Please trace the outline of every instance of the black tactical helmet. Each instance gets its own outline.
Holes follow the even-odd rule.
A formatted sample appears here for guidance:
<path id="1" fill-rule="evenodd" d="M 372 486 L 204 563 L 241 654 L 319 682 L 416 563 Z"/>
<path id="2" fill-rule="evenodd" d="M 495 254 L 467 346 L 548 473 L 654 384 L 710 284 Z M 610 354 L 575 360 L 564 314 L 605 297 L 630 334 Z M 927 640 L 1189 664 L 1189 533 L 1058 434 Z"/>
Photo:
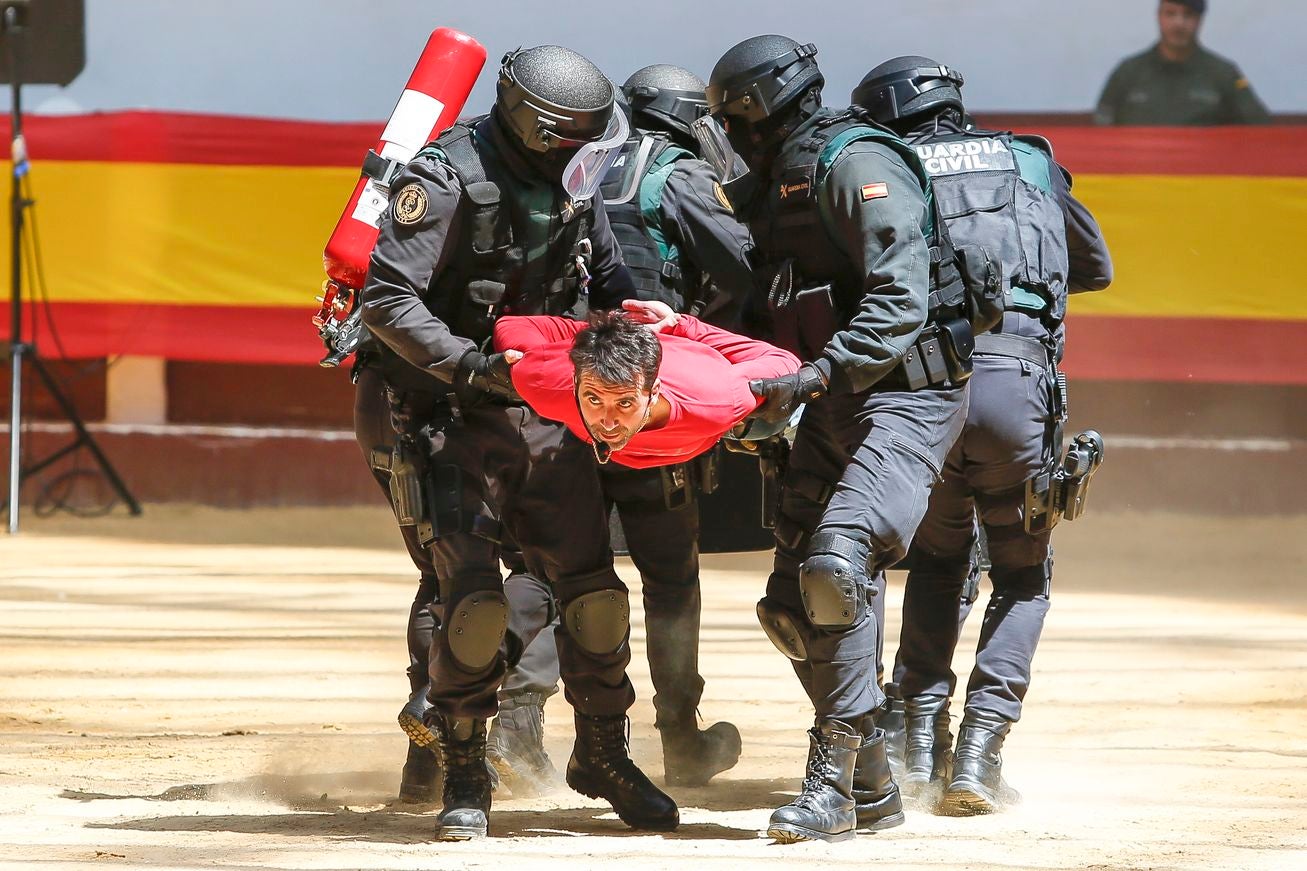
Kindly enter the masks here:
<path id="1" fill-rule="evenodd" d="M 668 64 L 653 64 L 636 71 L 626 80 L 622 90 L 639 125 L 679 134 L 687 139 L 691 137 L 690 124 L 706 111 L 705 83 L 687 69 Z"/>
<path id="2" fill-rule="evenodd" d="M 901 56 L 885 62 L 871 70 L 854 89 L 851 96 L 851 102 L 865 109 L 880 123 L 890 125 L 897 121 L 911 117 L 938 113 L 946 108 L 955 108 L 961 113 L 964 109 L 960 89 L 964 82 L 962 74 L 929 58 L 920 56 Z"/>
<path id="3" fill-rule="evenodd" d="M 824 84 L 824 79 L 814 59 L 817 50 L 814 44 L 801 45 L 791 38 L 775 35 L 764 35 L 750 38 L 738 43 L 722 56 L 712 70 L 706 90 L 709 113 L 733 123 L 740 122 L 756 125 L 781 112 L 812 88 Z"/>
<path id="4" fill-rule="evenodd" d="M 583 56 L 569 49 L 552 44 L 509 52 L 504 56 L 498 81 L 496 107 L 502 121 L 529 151 L 543 153 L 555 148 L 566 148 L 600 139 L 608 128 L 614 111 L 615 88 L 597 67 Z"/>

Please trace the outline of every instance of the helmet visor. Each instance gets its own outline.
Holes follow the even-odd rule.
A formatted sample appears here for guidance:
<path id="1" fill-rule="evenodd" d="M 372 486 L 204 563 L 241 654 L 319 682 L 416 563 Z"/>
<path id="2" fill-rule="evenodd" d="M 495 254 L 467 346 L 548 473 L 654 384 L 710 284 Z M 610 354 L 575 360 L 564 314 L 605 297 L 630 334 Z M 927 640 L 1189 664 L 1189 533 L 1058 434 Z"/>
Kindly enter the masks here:
<path id="1" fill-rule="evenodd" d="M 732 183 L 749 172 L 747 165 L 733 147 L 726 132 L 718 121 L 712 115 L 704 115 L 692 121 L 690 128 L 698 143 L 702 159 L 709 163 L 723 185 Z"/>
<path id="2" fill-rule="evenodd" d="M 623 111 L 613 111 L 606 129 L 598 140 L 579 143 L 565 140 L 566 145 L 579 145 L 578 150 L 568 163 L 562 175 L 562 185 L 565 192 L 575 201 L 587 201 L 594 197 L 604 177 L 619 153 L 629 134 L 629 126 Z"/>

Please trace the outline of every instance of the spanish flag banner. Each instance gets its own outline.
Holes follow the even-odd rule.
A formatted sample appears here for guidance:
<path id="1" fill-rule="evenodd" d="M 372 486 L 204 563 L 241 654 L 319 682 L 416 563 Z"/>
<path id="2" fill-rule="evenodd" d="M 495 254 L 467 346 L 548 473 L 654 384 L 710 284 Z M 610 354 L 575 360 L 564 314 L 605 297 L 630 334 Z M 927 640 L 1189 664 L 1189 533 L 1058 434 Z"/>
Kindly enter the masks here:
<path id="1" fill-rule="evenodd" d="M 142 355 L 184 360 L 314 364 L 323 353 L 310 320 L 322 278 L 321 251 L 353 188 L 363 158 L 383 123 L 343 124 L 142 111 L 27 119 L 25 130 L 32 165 L 27 177 L 46 294 L 27 270 L 25 318 L 38 343 L 50 353 L 51 326 L 70 357 Z M 1307 231 L 1307 154 L 1302 127 L 1186 129 L 1051 127 L 1057 159 L 1075 175 L 1074 192 L 1097 215 L 1113 253 L 1117 281 L 1105 292 L 1072 297 L 1066 371 L 1082 378 L 1166 381 L 1307 383 L 1307 278 L 1295 248 Z"/>

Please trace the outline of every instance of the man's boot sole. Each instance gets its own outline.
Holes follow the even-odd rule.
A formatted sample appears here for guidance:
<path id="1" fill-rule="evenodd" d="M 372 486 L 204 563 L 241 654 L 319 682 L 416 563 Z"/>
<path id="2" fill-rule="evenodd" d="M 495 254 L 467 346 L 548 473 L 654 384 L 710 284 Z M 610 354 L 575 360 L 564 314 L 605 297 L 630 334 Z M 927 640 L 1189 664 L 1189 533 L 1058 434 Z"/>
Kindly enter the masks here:
<path id="1" fill-rule="evenodd" d="M 951 784 L 940 803 L 940 814 L 948 816 L 970 816 L 990 814 L 998 811 L 997 798 L 981 785 L 971 783 Z"/>
<path id="2" fill-rule="evenodd" d="M 771 825 L 767 830 L 767 836 L 781 844 L 788 844 L 809 841 L 838 842 L 854 838 L 856 834 L 856 829 L 850 829 L 844 832 L 834 833 L 821 832 L 793 824 L 782 823 Z"/>
<path id="3" fill-rule="evenodd" d="M 679 814 L 674 818 L 667 820 L 643 820 L 633 819 L 623 814 L 621 810 L 617 808 L 610 797 L 606 795 L 598 788 L 592 785 L 591 781 L 574 776 L 570 770 L 566 777 L 566 784 L 573 790 L 587 797 L 608 802 L 614 809 L 620 820 L 633 829 L 651 831 L 673 831 L 679 826 Z"/>
<path id="4" fill-rule="evenodd" d="M 439 826 L 436 831 L 435 840 L 451 842 L 464 841 L 488 837 L 488 826 Z"/>
<path id="5" fill-rule="evenodd" d="M 413 743 L 420 747 L 426 748 L 435 742 L 436 736 L 420 719 L 406 710 L 402 710 L 397 719 L 401 728 Z"/>

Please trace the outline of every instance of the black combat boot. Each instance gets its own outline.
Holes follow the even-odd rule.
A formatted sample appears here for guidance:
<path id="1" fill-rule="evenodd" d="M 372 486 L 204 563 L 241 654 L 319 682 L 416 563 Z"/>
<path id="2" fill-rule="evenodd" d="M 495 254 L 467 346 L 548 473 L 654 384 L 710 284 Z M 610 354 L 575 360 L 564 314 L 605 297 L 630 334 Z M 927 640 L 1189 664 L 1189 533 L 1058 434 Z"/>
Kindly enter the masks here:
<path id="1" fill-rule="evenodd" d="M 1020 794 L 1005 783 L 1001 775 L 1001 748 L 1011 725 L 1009 721 L 987 714 L 967 711 L 960 725 L 955 765 L 950 782 L 942 800 L 940 811 L 946 815 L 963 816 L 992 813 L 1020 801 Z"/>
<path id="2" fill-rule="evenodd" d="M 486 760 L 486 721 L 481 719 L 441 717 L 435 717 L 434 725 L 444 773 L 443 807 L 438 819 L 435 835 L 437 840 L 458 841 L 487 836 L 488 816 L 491 805 L 492 783 Z"/>
<path id="3" fill-rule="evenodd" d="M 489 761 L 496 770 L 500 782 L 506 785 L 516 799 L 548 793 L 556 787 L 559 780 L 558 773 L 543 745 L 544 712 L 545 695 L 538 693 L 517 693 L 500 700 L 498 714 L 490 728 L 487 751 Z"/>
<path id="4" fill-rule="evenodd" d="M 855 804 L 852 791 L 855 764 L 863 741 L 860 730 L 840 720 L 822 720 L 809 732 L 810 748 L 801 794 L 792 802 L 774 811 L 770 818 L 767 835 L 781 844 L 808 840 L 841 841 L 854 837 L 856 828 Z"/>
<path id="5" fill-rule="evenodd" d="M 399 792 L 399 801 L 403 803 L 428 803 L 435 800 L 439 788 L 440 778 L 440 768 L 435 747 L 421 747 L 410 740 L 406 758 L 402 771 Z"/>
<path id="6" fill-rule="evenodd" d="M 902 825 L 905 819 L 898 787 L 895 783 L 888 758 L 888 738 L 886 733 L 876 725 L 876 716 L 866 716 L 861 723 L 862 744 L 858 752 L 853 781 L 852 793 L 856 807 L 857 829 L 865 831 L 878 831 Z"/>
<path id="7" fill-rule="evenodd" d="M 411 742 L 419 747 L 428 747 L 433 745 L 436 739 L 435 735 L 425 722 L 426 715 L 431 706 L 426 696 L 431 686 L 427 684 L 417 690 L 413 691 L 398 715 L 398 722 L 401 728 L 409 737 Z"/>
<path id="8" fill-rule="evenodd" d="M 905 793 L 910 797 L 921 794 L 929 784 L 937 783 L 941 786 L 947 784 L 952 768 L 952 735 L 949 729 L 949 697 L 937 695 L 923 695 L 905 700 L 905 772 L 901 781 Z"/>
<path id="9" fill-rule="evenodd" d="M 679 811 L 674 801 L 655 786 L 630 758 L 627 743 L 628 720 L 625 715 L 601 716 L 586 715 L 578 712 L 575 716 L 576 741 L 566 772 L 566 782 L 574 790 L 589 797 L 603 799 L 611 803 L 621 820 L 634 829 L 673 831 L 679 823 Z"/>
<path id="10" fill-rule="evenodd" d="M 906 748 L 905 706 L 897 684 L 885 684 L 886 702 L 879 711 L 876 724 L 885 732 L 886 752 L 890 769 L 895 778 L 901 779 L 906 772 L 905 758 Z"/>
<path id="11" fill-rule="evenodd" d="M 668 786 L 685 787 L 704 786 L 712 777 L 735 766 L 741 754 L 742 742 L 738 728 L 729 722 L 717 722 L 705 730 L 700 730 L 692 715 L 689 721 L 670 725 L 656 724 L 662 741 L 665 782 Z"/>

